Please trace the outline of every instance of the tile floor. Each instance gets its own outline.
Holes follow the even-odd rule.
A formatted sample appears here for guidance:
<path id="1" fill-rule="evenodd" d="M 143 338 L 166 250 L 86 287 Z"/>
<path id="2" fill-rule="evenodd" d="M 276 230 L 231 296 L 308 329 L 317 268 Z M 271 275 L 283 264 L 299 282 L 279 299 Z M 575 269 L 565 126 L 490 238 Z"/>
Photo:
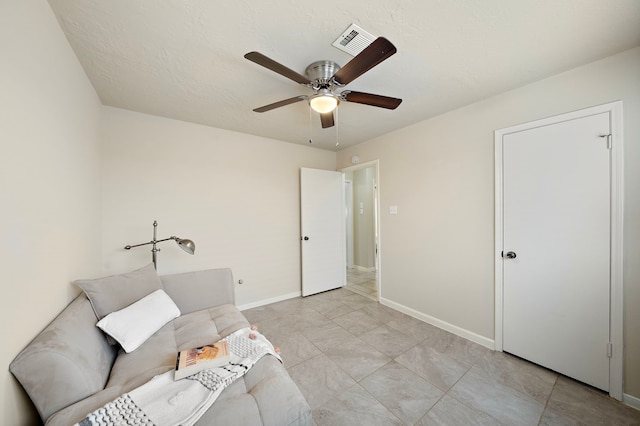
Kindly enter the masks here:
<path id="1" fill-rule="evenodd" d="M 591 388 L 510 355 L 496 352 L 395 311 L 363 296 L 343 288 L 305 298 L 297 298 L 247 310 L 243 312 L 273 343 L 281 348 L 285 365 L 312 408 L 314 425 L 466 425 L 640 425 L 640 411 L 626 406 Z"/>
<path id="2" fill-rule="evenodd" d="M 366 272 L 352 268 L 347 270 L 347 282 L 346 289 L 358 294 L 362 295 L 375 301 L 377 301 L 377 292 L 376 271 Z"/>

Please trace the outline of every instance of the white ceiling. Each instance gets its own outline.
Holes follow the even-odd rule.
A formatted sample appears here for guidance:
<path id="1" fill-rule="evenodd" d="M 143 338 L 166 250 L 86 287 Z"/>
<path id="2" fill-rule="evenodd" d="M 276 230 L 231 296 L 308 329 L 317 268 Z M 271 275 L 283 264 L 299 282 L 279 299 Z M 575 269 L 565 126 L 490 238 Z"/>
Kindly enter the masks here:
<path id="1" fill-rule="evenodd" d="M 633 47 L 640 44 L 640 0 L 326 0 L 320 1 L 190 0 L 48 0 L 103 104 L 112 106 L 305 145 L 312 138 L 315 147 L 331 150 L 341 149 L 487 97 Z M 402 98 L 404 102 L 394 111 L 346 102 L 340 104 L 336 127 L 323 130 L 304 101 L 264 113 L 255 113 L 251 109 L 301 94 L 310 94 L 311 90 L 242 58 L 249 50 L 259 52 L 302 74 L 309 63 L 326 59 L 345 65 L 352 57 L 330 45 L 353 22 L 374 35 L 387 37 L 399 52 L 348 85 L 348 89 Z"/>

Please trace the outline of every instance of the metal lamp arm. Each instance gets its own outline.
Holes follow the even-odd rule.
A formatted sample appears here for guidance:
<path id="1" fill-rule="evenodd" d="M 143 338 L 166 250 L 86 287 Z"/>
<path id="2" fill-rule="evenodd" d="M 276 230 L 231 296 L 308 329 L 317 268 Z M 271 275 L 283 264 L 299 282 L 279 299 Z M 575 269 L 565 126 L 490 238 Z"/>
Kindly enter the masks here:
<path id="1" fill-rule="evenodd" d="M 127 250 L 128 250 L 132 248 L 151 244 L 156 244 L 160 242 L 171 240 L 175 240 L 179 239 L 175 236 L 171 236 L 171 237 L 159 240 L 154 240 L 144 243 L 133 245 L 128 245 L 123 248 Z"/>
<path id="2" fill-rule="evenodd" d="M 157 228 L 158 224 L 156 220 L 153 223 L 153 238 L 151 241 L 134 245 L 128 245 L 124 247 L 125 250 L 129 250 L 132 248 L 152 244 L 152 262 L 157 270 L 157 258 L 156 253 L 161 249 L 156 248 L 156 244 L 164 241 L 173 240 L 186 252 L 189 254 L 194 254 L 195 248 L 195 244 L 190 240 L 185 239 L 181 239 L 176 236 L 172 236 L 168 238 L 157 240 Z"/>

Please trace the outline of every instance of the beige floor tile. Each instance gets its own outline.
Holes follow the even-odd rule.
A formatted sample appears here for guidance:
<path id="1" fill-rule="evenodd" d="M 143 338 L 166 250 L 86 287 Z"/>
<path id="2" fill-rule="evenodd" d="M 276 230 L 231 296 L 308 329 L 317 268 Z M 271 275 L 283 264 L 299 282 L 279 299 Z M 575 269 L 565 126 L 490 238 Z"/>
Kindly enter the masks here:
<path id="1" fill-rule="evenodd" d="M 582 424 L 595 425 L 640 425 L 640 411 L 627 406 L 611 398 L 603 392 L 579 383 L 569 378 L 559 376 L 546 408 L 557 420 L 562 419 L 567 422 L 572 421 Z"/>
<path id="2" fill-rule="evenodd" d="M 347 284 L 344 288 L 357 294 L 362 295 L 375 301 L 377 301 L 377 290 L 376 271 L 367 272 L 356 269 L 347 269 Z"/>
<path id="3" fill-rule="evenodd" d="M 317 408 L 348 389 L 355 384 L 354 380 L 336 364 L 323 354 L 321 354 L 298 364 L 288 369 L 290 375 L 299 388 L 312 409 Z"/>
<path id="4" fill-rule="evenodd" d="M 313 411 L 313 419 L 320 426 L 342 426 L 346 425 L 363 426 L 383 426 L 404 425 L 401 421 L 390 412 L 372 396 L 359 385 L 355 385 L 345 392 L 335 397 L 327 403 Z"/>
<path id="5" fill-rule="evenodd" d="M 493 426 L 500 425 L 498 420 L 485 413 L 466 406 L 458 401 L 446 395 L 415 425 L 418 426 Z"/>
<path id="6" fill-rule="evenodd" d="M 447 391 L 472 367 L 457 361 L 428 346 L 417 345 L 411 348 L 401 355 L 395 358 L 396 361 L 428 381 L 443 391 Z"/>
<path id="7" fill-rule="evenodd" d="M 540 420 L 544 410 L 544 404 L 537 401 L 526 395 L 479 374 L 474 371 L 470 371 L 455 384 L 448 394 L 452 397 L 475 410 L 485 413 L 497 419 L 501 424 L 517 426 L 536 426 Z"/>
<path id="8" fill-rule="evenodd" d="M 405 367 L 395 362 L 390 362 L 361 381 L 361 385 L 388 409 L 406 424 L 413 424 L 417 421 L 443 396 L 443 392 Z"/>
<path id="9" fill-rule="evenodd" d="M 417 341 L 414 337 L 404 334 L 386 325 L 381 325 L 359 336 L 364 341 L 386 355 L 393 358 L 401 355 L 408 350 L 416 345 Z"/>
<path id="10" fill-rule="evenodd" d="M 260 326 L 260 331 L 281 348 L 285 366 L 313 409 L 314 425 L 391 425 L 398 424 L 426 426 L 491 425 L 640 425 L 640 412 L 610 398 L 604 393 L 508 354 L 491 351 L 479 345 L 382 305 L 363 293 L 376 274 L 358 273 L 361 294 L 342 288 L 303 298 L 298 298 L 244 311 L 249 321 Z"/>
<path id="11" fill-rule="evenodd" d="M 541 403 L 545 405 L 558 378 L 558 374 L 549 370 L 526 361 L 506 353 L 492 351 L 488 351 L 475 365 L 472 370 L 491 378 L 496 381 L 510 387 L 531 397 Z"/>
<path id="12" fill-rule="evenodd" d="M 334 322 L 356 336 L 359 336 L 375 328 L 379 327 L 382 323 L 372 316 L 361 310 L 357 310 L 332 319 Z"/>

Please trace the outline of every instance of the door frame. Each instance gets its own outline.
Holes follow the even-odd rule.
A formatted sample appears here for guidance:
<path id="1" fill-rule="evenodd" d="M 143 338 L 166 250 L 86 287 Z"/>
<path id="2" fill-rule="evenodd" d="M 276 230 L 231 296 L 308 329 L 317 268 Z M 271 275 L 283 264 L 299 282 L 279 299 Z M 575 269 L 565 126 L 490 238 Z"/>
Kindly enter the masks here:
<path id="1" fill-rule="evenodd" d="M 345 237 L 347 241 L 346 248 L 346 264 L 348 269 L 354 267 L 353 260 L 354 256 L 353 237 L 354 232 L 353 227 L 353 182 L 345 179 L 344 181 L 345 213 L 346 224 L 345 225 Z"/>
<path id="2" fill-rule="evenodd" d="M 374 229 L 377 236 L 375 243 L 377 248 L 374 255 L 374 263 L 376 267 L 376 272 L 377 300 L 380 301 L 382 294 L 382 276 L 381 272 L 382 268 L 381 255 L 381 244 L 380 221 L 380 169 L 379 160 L 374 160 L 339 169 L 338 171 L 343 173 L 367 168 L 375 166 L 374 211 Z"/>
<path id="3" fill-rule="evenodd" d="M 610 341 L 612 348 L 609 371 L 610 382 L 609 395 L 622 402 L 623 396 L 623 255 L 623 207 L 624 203 L 623 182 L 623 104 L 621 100 L 538 120 L 494 131 L 495 153 L 495 286 L 495 351 L 503 351 L 503 253 L 503 166 L 503 137 L 509 134 L 607 112 L 610 114 L 611 144 L 610 164 L 611 168 L 611 241 L 610 251 L 611 258 L 610 281 Z"/>

